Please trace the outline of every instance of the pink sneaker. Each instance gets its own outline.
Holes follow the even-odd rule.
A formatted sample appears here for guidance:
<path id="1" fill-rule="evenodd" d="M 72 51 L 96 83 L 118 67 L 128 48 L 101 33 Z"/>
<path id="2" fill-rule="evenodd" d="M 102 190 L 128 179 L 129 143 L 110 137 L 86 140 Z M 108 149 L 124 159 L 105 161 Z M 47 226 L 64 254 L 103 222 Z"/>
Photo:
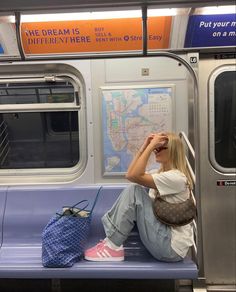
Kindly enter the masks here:
<path id="1" fill-rule="evenodd" d="M 124 259 L 124 251 L 123 246 L 122 246 L 117 249 L 113 249 L 110 247 L 108 245 L 105 240 L 103 240 L 95 246 L 85 251 L 84 256 L 85 259 L 89 261 L 123 261 Z"/>

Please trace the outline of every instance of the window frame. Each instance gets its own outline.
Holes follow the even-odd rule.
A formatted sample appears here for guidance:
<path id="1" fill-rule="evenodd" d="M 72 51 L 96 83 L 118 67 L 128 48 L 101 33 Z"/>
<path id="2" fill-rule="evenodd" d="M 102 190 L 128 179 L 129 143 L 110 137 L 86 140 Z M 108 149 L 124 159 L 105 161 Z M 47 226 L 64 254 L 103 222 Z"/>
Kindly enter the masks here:
<path id="1" fill-rule="evenodd" d="M 210 161 L 213 167 L 220 172 L 226 174 L 235 174 L 235 169 L 234 167 L 230 168 L 221 166 L 216 160 L 215 153 L 215 82 L 218 76 L 223 73 L 233 71 L 236 73 L 236 65 L 231 64 L 233 65 L 224 65 L 220 67 L 217 68 L 212 74 L 209 79 L 209 106 L 208 110 L 209 120 L 209 153 Z"/>
<path id="2" fill-rule="evenodd" d="M 83 172 L 87 162 L 86 131 L 85 122 L 86 124 L 85 99 L 85 90 L 83 81 L 81 76 L 77 76 L 69 72 L 61 73 L 42 73 L 36 74 L 32 72 L 32 74 L 22 75 L 20 73 L 16 73 L 12 78 L 1 76 L 0 83 L 22 83 L 55 81 L 56 82 L 63 82 L 68 81 L 73 85 L 75 93 L 75 97 L 73 102 L 60 103 L 16 104 L 0 104 L 0 113 L 29 112 L 38 112 L 36 113 L 59 111 L 74 111 L 78 112 L 78 125 L 79 147 L 79 160 L 77 164 L 71 167 L 51 168 L 39 168 L 17 169 L 0 169 L 0 184 L 29 184 L 46 183 L 71 182 L 80 176 Z"/>
<path id="3" fill-rule="evenodd" d="M 21 112 L 38 111 L 54 111 L 62 109 L 62 108 L 68 110 L 75 109 L 79 109 L 80 107 L 79 100 L 75 98 L 74 102 L 58 103 L 40 103 L 34 104 L 36 103 L 12 104 L 0 104 L 0 113 L 7 112 L 13 112 L 17 111 Z M 68 81 L 74 86 L 75 90 L 75 95 L 78 96 L 79 88 L 72 76 L 60 76 L 50 75 L 46 75 L 42 77 L 30 78 L 24 77 L 26 78 L 12 78 L 0 79 L 0 84 L 4 83 L 19 83 L 32 82 L 36 83 L 49 82 L 63 82 Z"/>

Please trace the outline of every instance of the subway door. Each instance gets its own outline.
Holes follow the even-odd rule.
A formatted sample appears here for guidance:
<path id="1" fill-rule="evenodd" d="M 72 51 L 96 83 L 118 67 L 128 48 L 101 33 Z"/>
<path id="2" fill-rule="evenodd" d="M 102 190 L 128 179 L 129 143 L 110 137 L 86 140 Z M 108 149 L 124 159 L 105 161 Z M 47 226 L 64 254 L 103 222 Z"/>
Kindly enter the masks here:
<path id="1" fill-rule="evenodd" d="M 201 202 L 204 267 L 206 280 L 207 285 L 230 285 L 234 287 L 231 291 L 235 291 L 236 277 L 236 169 L 236 63 L 235 59 L 218 59 L 220 56 L 215 56 L 210 59 L 201 57 L 199 67 L 199 106 L 198 110 L 200 142 L 200 187 L 199 187 Z"/>

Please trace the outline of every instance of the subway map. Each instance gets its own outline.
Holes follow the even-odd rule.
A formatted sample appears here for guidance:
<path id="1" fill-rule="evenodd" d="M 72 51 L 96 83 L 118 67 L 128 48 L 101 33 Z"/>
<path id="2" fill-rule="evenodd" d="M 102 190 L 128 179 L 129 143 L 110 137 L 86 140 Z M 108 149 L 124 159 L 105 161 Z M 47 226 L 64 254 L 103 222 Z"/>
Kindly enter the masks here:
<path id="1" fill-rule="evenodd" d="M 104 174 L 122 174 L 126 172 L 129 165 L 134 156 L 146 137 L 151 133 L 162 131 L 172 131 L 172 99 L 173 92 L 172 87 L 156 87 L 138 88 L 122 88 L 116 89 L 102 88 L 103 136 L 103 147 L 104 169 Z M 148 169 L 157 168 L 153 155 L 148 164 Z"/>

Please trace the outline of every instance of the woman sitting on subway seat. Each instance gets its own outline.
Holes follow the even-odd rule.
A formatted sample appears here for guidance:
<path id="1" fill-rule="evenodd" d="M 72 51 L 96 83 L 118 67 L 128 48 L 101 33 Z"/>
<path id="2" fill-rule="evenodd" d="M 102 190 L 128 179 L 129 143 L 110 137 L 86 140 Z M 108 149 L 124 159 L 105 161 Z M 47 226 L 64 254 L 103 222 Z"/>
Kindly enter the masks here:
<path id="1" fill-rule="evenodd" d="M 170 227 L 160 222 L 154 215 L 152 205 L 153 200 L 158 191 L 160 196 L 165 197 L 165 200 L 171 203 L 176 203 L 184 201 L 188 198 L 192 187 L 192 181 L 186 165 L 185 152 L 181 139 L 175 133 L 159 133 L 155 134 L 150 134 L 146 139 L 129 166 L 126 177 L 129 180 L 134 183 L 124 189 L 117 200 L 109 211 L 102 218 L 102 222 L 107 237 L 95 246 L 85 251 L 85 259 L 91 261 L 124 261 L 124 251 L 123 244 L 129 235 L 135 223 L 136 223 L 142 241 L 147 249 L 157 260 L 169 262 L 174 262 L 181 261 L 186 255 L 189 249 L 194 243 L 192 223 L 178 227 Z M 155 153 L 156 162 L 160 164 L 160 168 L 151 174 L 146 173 L 146 167 L 149 159 L 152 153 Z M 149 193 L 145 190 L 149 188 Z"/>

